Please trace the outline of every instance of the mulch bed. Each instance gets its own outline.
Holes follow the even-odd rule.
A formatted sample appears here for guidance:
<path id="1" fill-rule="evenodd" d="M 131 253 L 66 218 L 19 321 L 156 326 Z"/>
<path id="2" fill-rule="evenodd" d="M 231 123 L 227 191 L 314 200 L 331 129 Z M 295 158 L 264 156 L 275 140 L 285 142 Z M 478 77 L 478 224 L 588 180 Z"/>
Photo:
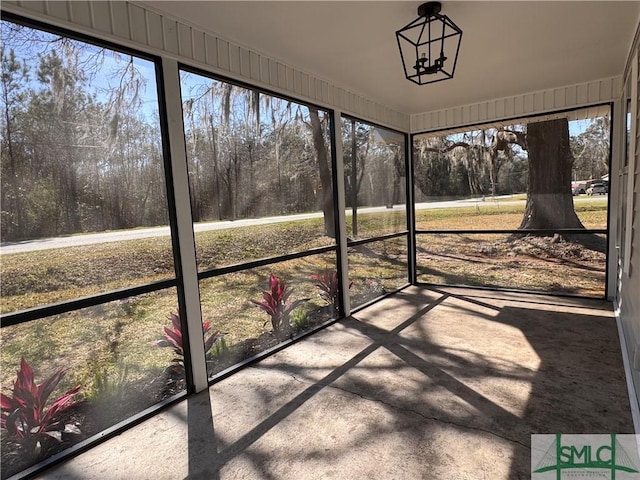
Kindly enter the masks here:
<path id="1" fill-rule="evenodd" d="M 5 479 L 73 446 L 79 442 L 95 435 L 162 401 L 181 393 L 185 389 L 184 374 L 179 369 L 170 367 L 166 368 L 160 376 L 150 381 L 140 381 L 117 396 L 98 402 L 82 402 L 66 411 L 58 418 L 66 424 L 74 424 L 81 430 L 82 434 L 63 434 L 61 442 L 43 435 L 39 451 L 16 442 L 6 435 L 6 430 L 2 429 L 0 440 L 2 468 L 0 478 Z M 302 332 L 323 324 L 335 316 L 332 307 L 327 306 L 309 314 L 303 328 L 294 329 L 278 335 L 271 331 L 263 333 L 259 337 L 247 339 L 232 346 L 226 351 L 207 362 L 208 374 L 210 378 L 226 369 L 255 356 Z"/>

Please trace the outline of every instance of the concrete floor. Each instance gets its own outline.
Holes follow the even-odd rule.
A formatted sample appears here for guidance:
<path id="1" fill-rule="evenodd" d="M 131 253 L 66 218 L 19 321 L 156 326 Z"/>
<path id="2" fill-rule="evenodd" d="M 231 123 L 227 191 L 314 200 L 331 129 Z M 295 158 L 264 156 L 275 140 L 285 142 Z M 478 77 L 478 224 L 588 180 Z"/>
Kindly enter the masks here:
<path id="1" fill-rule="evenodd" d="M 634 433 L 614 316 L 607 302 L 457 289 L 431 289 L 411 287 L 246 369 L 87 452 L 48 471 L 39 478 L 60 479 L 339 479 L 436 479 L 477 480 L 530 479 L 530 434 L 535 433 Z"/>

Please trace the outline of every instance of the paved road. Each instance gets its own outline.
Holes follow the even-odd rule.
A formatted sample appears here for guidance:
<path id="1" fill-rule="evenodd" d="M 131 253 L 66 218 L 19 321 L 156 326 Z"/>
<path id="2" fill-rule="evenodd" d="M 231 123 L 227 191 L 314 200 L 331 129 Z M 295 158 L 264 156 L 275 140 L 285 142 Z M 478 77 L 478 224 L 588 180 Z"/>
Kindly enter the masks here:
<path id="1" fill-rule="evenodd" d="M 142 228 L 90 234 L 85 234 L 8 243 L 0 245 L 0 255 L 28 252 L 48 249 L 70 247 L 131 240 L 170 235 L 170 230 L 168 226 L 161 227 Z M 232 221 L 222 221 L 199 223 L 194 224 L 194 231 L 198 232 L 256 225 L 260 225 L 323 217 L 321 212 L 294 215 L 267 217 L 252 219 L 243 219 Z M 523 204 L 525 200 L 507 200 L 508 197 L 500 197 L 500 202 L 490 199 L 474 199 L 420 203 L 416 204 L 416 210 L 428 209 L 466 207 L 473 205 L 514 205 Z M 358 209 L 359 213 L 387 212 L 391 210 L 384 207 L 368 207 Z M 573 198 L 576 203 L 594 198 L 582 196 Z M 394 206 L 393 211 L 404 211 L 404 206 Z M 351 215 L 351 210 L 347 210 L 347 215 Z"/>

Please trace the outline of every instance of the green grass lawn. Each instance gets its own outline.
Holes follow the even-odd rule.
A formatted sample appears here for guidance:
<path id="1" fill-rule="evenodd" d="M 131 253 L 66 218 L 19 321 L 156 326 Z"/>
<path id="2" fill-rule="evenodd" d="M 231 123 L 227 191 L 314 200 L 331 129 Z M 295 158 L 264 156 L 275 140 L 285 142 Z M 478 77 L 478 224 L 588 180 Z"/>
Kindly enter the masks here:
<path id="1" fill-rule="evenodd" d="M 152 346 L 151 341 L 161 338 L 169 314 L 177 311 L 177 296 L 174 288 L 0 329 L 3 392 L 10 390 L 21 355 L 32 364 L 40 381 L 58 368 L 67 367 L 69 371 L 61 389 L 81 384 L 86 395 L 95 394 L 101 376 L 114 379 L 126 368 L 127 383 L 144 386 L 153 384 L 174 356 L 172 350 Z M 2 312 L 6 313 L 174 277 L 173 260 L 169 237 L 158 238 L 22 253 L 2 256 Z M 330 252 L 208 279 L 201 282 L 201 306 L 204 318 L 211 321 L 213 330 L 223 333 L 229 346 L 269 331 L 268 317 L 249 301 L 261 299 L 261 291 L 266 289 L 269 274 L 273 273 L 286 280 L 294 290 L 290 299 L 309 299 L 296 315 L 296 321 L 304 323 L 304 317 L 326 306 L 311 278 L 312 274 L 335 268 L 335 254 Z M 204 232 L 196 235 L 198 263 L 201 270 L 334 244 L 333 240 L 322 235 L 322 218 L 253 227 Z M 406 239 L 402 237 L 350 248 L 348 254 L 352 302 L 356 305 L 406 284 Z M 515 229 L 521 220 L 524 206 L 485 203 L 478 206 L 417 211 L 416 217 L 417 229 Z M 404 212 L 390 211 L 381 213 L 359 214 L 359 238 L 405 230 Z M 606 202 L 597 199 L 577 204 L 576 211 L 587 228 L 604 228 L 606 224 Z M 473 271 L 464 262 L 451 265 L 453 278 L 469 277 L 474 285 L 491 278 L 487 272 Z M 433 239 L 429 246 L 434 254 L 450 254 L 454 244 L 441 237 L 439 248 Z M 545 272 L 536 271 L 532 274 L 541 289 L 552 288 L 557 280 L 551 276 L 545 284 Z M 444 263 L 440 257 L 438 265 L 441 272 Z"/>

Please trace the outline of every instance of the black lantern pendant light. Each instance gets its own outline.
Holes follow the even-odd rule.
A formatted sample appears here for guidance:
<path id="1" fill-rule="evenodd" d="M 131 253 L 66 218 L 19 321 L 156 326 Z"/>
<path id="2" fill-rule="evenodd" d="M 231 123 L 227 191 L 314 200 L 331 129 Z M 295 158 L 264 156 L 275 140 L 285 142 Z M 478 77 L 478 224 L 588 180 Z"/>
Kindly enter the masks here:
<path id="1" fill-rule="evenodd" d="M 417 84 L 422 85 L 452 78 L 455 70 L 463 31 L 445 15 L 440 15 L 441 7 L 441 2 L 428 2 L 421 5 L 418 9 L 418 18 L 396 32 L 397 40 L 406 78 Z"/>

